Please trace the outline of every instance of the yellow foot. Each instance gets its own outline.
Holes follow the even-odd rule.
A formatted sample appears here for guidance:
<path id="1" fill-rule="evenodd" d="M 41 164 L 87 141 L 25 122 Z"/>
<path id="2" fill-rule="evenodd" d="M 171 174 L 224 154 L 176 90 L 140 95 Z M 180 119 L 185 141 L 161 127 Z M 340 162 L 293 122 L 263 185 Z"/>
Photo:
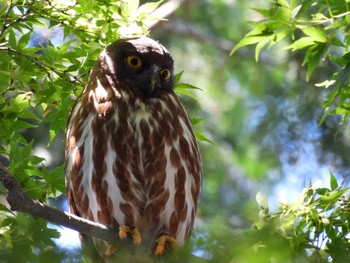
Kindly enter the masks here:
<path id="1" fill-rule="evenodd" d="M 119 236 L 122 240 L 123 239 L 127 238 L 128 235 L 132 237 L 133 239 L 133 243 L 136 245 L 140 245 L 142 239 L 141 236 L 140 231 L 136 228 L 130 228 L 124 225 L 123 225 L 119 227 Z"/>
<path id="2" fill-rule="evenodd" d="M 177 247 L 177 243 L 175 238 L 168 235 L 161 235 L 156 241 L 156 247 L 155 252 L 154 252 L 156 256 L 161 255 L 164 253 L 166 246 L 167 242 L 173 250 L 175 248 Z"/>

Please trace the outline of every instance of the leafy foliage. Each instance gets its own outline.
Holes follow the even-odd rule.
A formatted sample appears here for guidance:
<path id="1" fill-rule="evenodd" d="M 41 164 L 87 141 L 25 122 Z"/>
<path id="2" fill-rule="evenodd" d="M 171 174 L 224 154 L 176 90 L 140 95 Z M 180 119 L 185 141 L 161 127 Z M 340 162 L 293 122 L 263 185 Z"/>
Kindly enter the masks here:
<path id="1" fill-rule="evenodd" d="M 331 173 L 330 178 L 330 188 L 318 187 L 311 185 L 303 190 L 298 200 L 294 203 L 280 202 L 279 212 L 269 213 L 268 205 L 264 198 L 260 196 L 257 200 L 261 208 L 259 215 L 260 220 L 255 223 L 256 228 L 260 231 L 271 229 L 283 239 L 289 243 L 289 251 L 291 259 L 299 261 L 311 254 L 312 262 L 326 262 L 330 260 L 333 262 L 344 262 L 350 257 L 349 222 L 349 189 L 338 184 L 336 178 Z M 268 248 L 268 244 L 262 244 L 262 249 Z"/>
<path id="2" fill-rule="evenodd" d="M 210 235 L 197 234 L 201 236 L 197 240 L 197 246 L 205 251 L 208 262 L 236 262 L 240 263 L 287 262 L 346 262 L 350 255 L 350 242 L 349 207 L 350 203 L 349 194 L 349 189 L 338 184 L 336 178 L 330 174 L 330 188 L 319 187 L 311 184 L 303 190 L 298 199 L 294 202 L 281 201 L 277 212 L 270 212 L 267 199 L 261 192 L 257 193 L 256 200 L 260 208 L 258 219 L 253 225 L 255 229 L 246 229 L 239 231 L 234 231 L 225 225 L 220 224 L 209 226 Z"/>
<path id="3" fill-rule="evenodd" d="M 332 0 L 326 1 L 322 0 L 314 1 L 308 0 L 300 1 L 294 0 L 290 1 L 284 0 L 276 0 L 269 9 L 254 9 L 264 17 L 263 21 L 251 22 L 253 29 L 231 50 L 231 56 L 240 48 L 247 45 L 256 44 L 256 58 L 257 60 L 262 49 L 266 46 L 272 47 L 278 43 L 289 38 L 286 42 L 292 40 L 291 44 L 285 46 L 285 49 L 295 51 L 303 50 L 305 53 L 302 65 L 307 65 L 307 71 L 306 78 L 308 81 L 318 66 L 319 68 L 325 59 L 330 60 L 338 66 L 337 70 L 330 74 L 326 80 L 316 85 L 320 87 L 332 88 L 323 104 L 326 114 L 339 114 L 343 115 L 342 122 L 345 123 L 349 117 L 349 91 L 350 84 L 349 77 L 349 71 L 350 57 L 348 48 L 350 39 L 348 33 L 349 25 L 350 5 L 349 1 L 343 0 Z"/>

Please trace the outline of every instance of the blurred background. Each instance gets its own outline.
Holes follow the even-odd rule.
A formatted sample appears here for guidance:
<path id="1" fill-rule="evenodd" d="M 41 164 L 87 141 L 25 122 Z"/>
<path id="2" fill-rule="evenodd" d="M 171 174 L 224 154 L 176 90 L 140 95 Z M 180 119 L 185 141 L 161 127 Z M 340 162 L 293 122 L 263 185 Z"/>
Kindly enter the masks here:
<path id="1" fill-rule="evenodd" d="M 318 124 L 324 111 L 322 105 L 328 90 L 315 87 L 315 83 L 323 82 L 334 69 L 335 65 L 325 62 L 306 83 L 306 69 L 301 66 L 303 55 L 299 52 L 290 52 L 277 45 L 270 49 L 264 49 L 256 62 L 254 47 L 240 49 L 232 56 L 228 55 L 236 43 L 249 31 L 249 21 L 257 21 L 263 18 L 252 8 L 267 8 L 271 1 L 251 0 L 209 0 L 191 1 L 184 1 L 169 15 L 168 20 L 157 24 L 151 31 L 150 36 L 159 41 L 170 51 L 175 61 L 176 72 L 184 71 L 181 81 L 201 88 L 192 92 L 197 99 L 181 96 L 182 101 L 191 117 L 208 119 L 195 126 L 196 130 L 202 133 L 214 143 L 200 142 L 204 171 L 203 185 L 198 219 L 198 223 L 207 226 L 213 226 L 218 222 L 226 224 L 232 229 L 239 229 L 251 226 L 257 216 L 258 208 L 255 197 L 259 191 L 267 196 L 272 210 L 277 208 L 279 200 L 293 201 L 310 182 L 328 185 L 329 171 L 347 182 L 349 175 L 349 135 L 347 125 L 339 125 L 340 119 L 334 115 L 327 117 L 324 123 Z M 52 168 L 63 163 L 64 134 L 59 134 L 48 149 L 47 145 L 49 140 L 48 127 L 44 124 L 38 129 L 31 129 L 25 134 L 29 138 L 35 138 L 35 154 L 46 158 L 46 165 Z M 41 44 L 48 40 L 61 42 L 64 35 L 58 28 L 49 31 L 39 30 L 32 37 L 32 45 Z M 63 195 L 57 199 L 52 199 L 51 203 L 63 210 L 67 210 L 66 197 Z M 57 242 L 74 242 L 70 231 Z M 141 4 L 150 1 L 140 1 Z"/>

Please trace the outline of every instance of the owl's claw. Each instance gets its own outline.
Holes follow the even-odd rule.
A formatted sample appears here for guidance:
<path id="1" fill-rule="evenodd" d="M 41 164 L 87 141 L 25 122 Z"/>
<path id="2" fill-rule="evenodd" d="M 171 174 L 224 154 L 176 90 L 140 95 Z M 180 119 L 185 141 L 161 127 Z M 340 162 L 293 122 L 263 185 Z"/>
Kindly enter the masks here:
<path id="1" fill-rule="evenodd" d="M 142 239 L 141 236 L 140 231 L 136 228 L 131 228 L 124 225 L 123 225 L 119 227 L 119 237 L 122 239 L 124 239 L 130 236 L 133 238 L 133 243 L 136 245 L 140 245 Z M 109 244 L 106 250 L 103 255 L 106 259 L 107 258 L 113 254 L 117 249 L 117 244 Z"/>
<path id="2" fill-rule="evenodd" d="M 123 225 L 119 227 L 119 236 L 122 240 L 123 239 L 127 238 L 127 236 L 131 236 L 133 239 L 133 243 L 136 245 L 140 245 L 142 240 L 142 238 L 140 232 L 137 227 L 131 228 L 127 226 Z"/>
<path id="3" fill-rule="evenodd" d="M 166 244 L 168 243 L 172 249 L 176 248 L 177 246 L 177 242 L 175 238 L 171 236 L 167 235 L 163 235 L 159 237 L 158 237 L 156 241 L 156 247 L 154 253 L 156 256 L 161 255 L 163 254 L 166 248 Z"/>

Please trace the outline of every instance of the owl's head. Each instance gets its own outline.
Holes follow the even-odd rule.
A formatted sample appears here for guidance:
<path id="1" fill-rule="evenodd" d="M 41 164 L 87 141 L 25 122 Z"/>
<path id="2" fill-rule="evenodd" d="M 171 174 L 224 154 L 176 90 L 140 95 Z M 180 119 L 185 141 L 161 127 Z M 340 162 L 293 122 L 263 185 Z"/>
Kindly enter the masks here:
<path id="1" fill-rule="evenodd" d="M 112 64 L 115 77 L 119 84 L 121 86 L 142 91 L 146 97 L 151 97 L 156 94 L 163 91 L 171 91 L 173 88 L 173 59 L 167 50 L 159 43 L 147 37 L 140 37 L 142 38 L 120 39 L 113 43 L 106 48 L 106 55 L 110 60 L 108 64 Z"/>

